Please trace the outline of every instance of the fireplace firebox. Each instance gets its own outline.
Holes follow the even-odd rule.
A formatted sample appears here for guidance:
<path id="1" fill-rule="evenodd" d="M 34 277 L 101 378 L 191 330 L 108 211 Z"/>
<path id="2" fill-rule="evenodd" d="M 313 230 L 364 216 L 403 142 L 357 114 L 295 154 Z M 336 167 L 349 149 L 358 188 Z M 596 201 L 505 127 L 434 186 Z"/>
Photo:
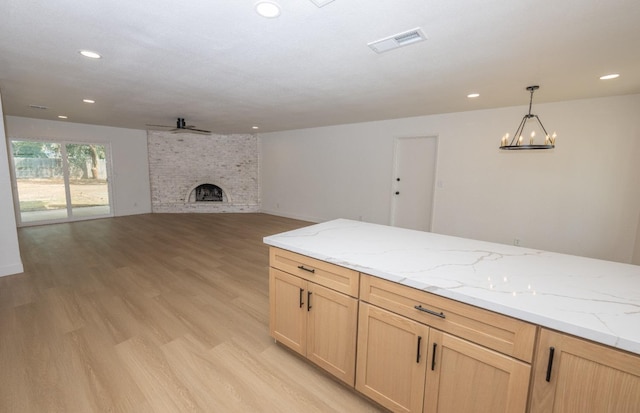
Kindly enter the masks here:
<path id="1" fill-rule="evenodd" d="M 222 189 L 216 185 L 210 184 L 201 184 L 195 188 L 195 202 L 222 202 L 224 198 Z"/>

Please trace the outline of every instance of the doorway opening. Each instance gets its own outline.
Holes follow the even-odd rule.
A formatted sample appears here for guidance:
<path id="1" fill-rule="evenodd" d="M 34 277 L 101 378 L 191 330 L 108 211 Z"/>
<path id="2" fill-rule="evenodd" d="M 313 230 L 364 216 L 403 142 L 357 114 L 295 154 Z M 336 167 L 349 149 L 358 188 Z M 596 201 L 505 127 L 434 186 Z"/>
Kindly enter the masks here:
<path id="1" fill-rule="evenodd" d="M 111 204 L 111 193 L 108 175 L 108 148 L 107 144 L 61 142 L 26 140 L 11 140 L 11 159 L 13 170 L 14 199 L 18 225 L 23 226 L 113 216 Z"/>

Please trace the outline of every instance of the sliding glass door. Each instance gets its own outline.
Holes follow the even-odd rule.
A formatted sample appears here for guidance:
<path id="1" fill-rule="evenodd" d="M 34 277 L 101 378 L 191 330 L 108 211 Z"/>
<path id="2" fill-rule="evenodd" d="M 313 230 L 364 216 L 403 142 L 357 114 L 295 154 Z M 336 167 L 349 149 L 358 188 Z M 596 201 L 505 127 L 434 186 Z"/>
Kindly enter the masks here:
<path id="1" fill-rule="evenodd" d="M 65 144 L 69 174 L 69 200 L 72 215 L 76 217 L 101 216 L 110 214 L 109 192 L 106 165 L 106 151 L 104 145 L 72 144 Z"/>
<path id="2" fill-rule="evenodd" d="M 12 149 L 14 172 L 18 193 L 21 222 L 28 222 L 38 220 L 58 220 L 67 218 L 66 196 L 60 144 L 51 142 L 11 141 Z"/>
<path id="3" fill-rule="evenodd" d="M 27 225 L 37 223 L 62 222 L 81 219 L 112 216 L 108 175 L 108 149 L 107 145 L 17 140 L 11 140 L 11 149 L 17 200 L 16 201 L 20 224 Z"/>

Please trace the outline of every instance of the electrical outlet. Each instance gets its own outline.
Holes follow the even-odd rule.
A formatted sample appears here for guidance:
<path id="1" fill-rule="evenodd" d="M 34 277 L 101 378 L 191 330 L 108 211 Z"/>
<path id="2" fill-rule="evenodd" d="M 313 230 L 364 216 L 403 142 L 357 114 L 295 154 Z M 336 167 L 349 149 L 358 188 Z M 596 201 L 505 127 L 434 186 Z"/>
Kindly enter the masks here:
<path id="1" fill-rule="evenodd" d="M 521 240 L 518 238 L 514 238 L 513 243 L 513 245 L 518 246 L 522 245 L 521 244 Z"/>

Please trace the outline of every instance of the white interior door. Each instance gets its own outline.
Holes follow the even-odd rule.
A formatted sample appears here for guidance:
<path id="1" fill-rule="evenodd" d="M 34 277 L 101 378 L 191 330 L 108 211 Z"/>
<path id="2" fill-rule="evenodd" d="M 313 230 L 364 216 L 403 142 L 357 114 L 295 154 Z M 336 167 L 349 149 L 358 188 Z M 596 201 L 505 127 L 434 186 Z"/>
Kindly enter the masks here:
<path id="1" fill-rule="evenodd" d="M 437 151 L 437 137 L 413 137 L 411 138 L 399 138 L 395 139 L 393 188 L 391 214 L 391 225 L 411 229 L 426 231 L 431 231 L 432 213 Z"/>

